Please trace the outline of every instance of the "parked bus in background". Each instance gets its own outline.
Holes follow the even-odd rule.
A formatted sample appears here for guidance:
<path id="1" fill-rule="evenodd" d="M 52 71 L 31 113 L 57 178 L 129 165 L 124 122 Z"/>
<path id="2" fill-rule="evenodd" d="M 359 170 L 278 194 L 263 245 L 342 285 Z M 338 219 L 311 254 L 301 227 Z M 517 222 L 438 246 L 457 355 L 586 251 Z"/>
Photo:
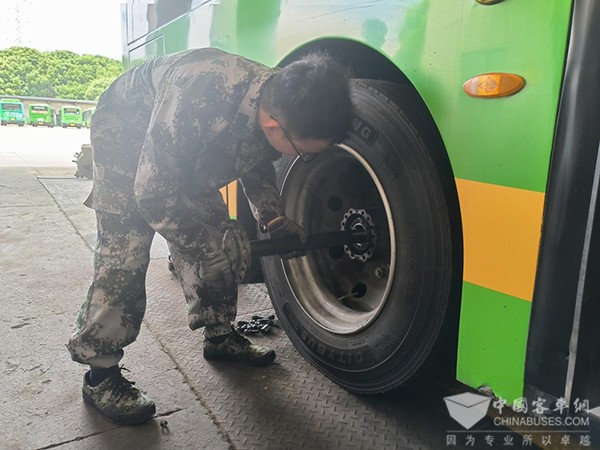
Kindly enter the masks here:
<path id="1" fill-rule="evenodd" d="M 82 112 L 80 107 L 76 106 L 63 106 L 60 111 L 60 119 L 62 128 L 71 127 L 77 127 L 78 129 L 82 127 Z"/>
<path id="2" fill-rule="evenodd" d="M 92 117 L 95 111 L 95 108 L 88 108 L 82 112 L 82 123 L 86 128 L 90 128 L 91 122 Z"/>
<path id="3" fill-rule="evenodd" d="M 50 106 L 47 104 L 29 104 L 29 124 L 34 127 L 41 126 L 54 127 L 54 122 Z"/>
<path id="4" fill-rule="evenodd" d="M 0 102 L 0 124 L 3 126 L 10 124 L 15 124 L 19 126 L 25 126 L 25 116 L 23 103 L 19 100 L 15 99 L 2 99 Z"/>

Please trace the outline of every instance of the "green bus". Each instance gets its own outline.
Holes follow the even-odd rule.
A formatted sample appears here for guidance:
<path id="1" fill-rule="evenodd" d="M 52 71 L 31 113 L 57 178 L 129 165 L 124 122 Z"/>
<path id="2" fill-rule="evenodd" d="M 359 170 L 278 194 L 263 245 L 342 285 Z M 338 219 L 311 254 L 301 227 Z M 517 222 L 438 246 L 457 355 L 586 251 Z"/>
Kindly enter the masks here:
<path id="1" fill-rule="evenodd" d="M 600 170 L 598 155 L 600 108 L 600 2 L 593 0 L 461 0 L 397 0 L 366 2 L 355 0 L 261 0 L 140 2 L 127 1 L 124 61 L 130 66 L 164 54 L 192 48 L 215 47 L 273 66 L 283 66 L 312 51 L 325 51 L 351 70 L 356 115 L 350 137 L 308 165 L 286 156 L 275 163 L 280 190 L 289 217 L 300 223 L 309 234 L 342 229 L 364 229 L 372 238 L 368 247 L 353 244 L 308 252 L 304 258 L 283 261 L 276 257 L 261 258 L 262 272 L 276 312 L 291 342 L 306 359 L 346 390 L 368 395 L 402 387 L 449 358 L 459 383 L 510 401 L 525 397 L 549 400 L 585 398 L 593 405 L 600 405 L 599 327 L 595 325 L 600 308 L 600 264 L 600 224 L 597 205 Z M 230 212 L 252 232 L 256 225 L 242 204 L 237 185 L 227 187 Z"/>
<path id="2" fill-rule="evenodd" d="M 54 127 L 54 121 L 52 115 L 52 110 L 48 104 L 34 104 L 29 104 L 29 124 L 34 127 L 41 126 Z"/>
<path id="3" fill-rule="evenodd" d="M 82 111 L 82 123 L 86 128 L 90 128 L 91 122 L 92 117 L 95 111 L 95 108 L 89 108 Z"/>
<path id="4" fill-rule="evenodd" d="M 17 99 L 0 99 L 0 124 L 3 126 L 15 124 L 21 127 L 25 125 L 26 120 L 23 103 Z"/>
<path id="5" fill-rule="evenodd" d="M 62 128 L 73 127 L 80 129 L 82 126 L 82 109 L 78 106 L 63 106 L 60 110 L 60 121 Z"/>

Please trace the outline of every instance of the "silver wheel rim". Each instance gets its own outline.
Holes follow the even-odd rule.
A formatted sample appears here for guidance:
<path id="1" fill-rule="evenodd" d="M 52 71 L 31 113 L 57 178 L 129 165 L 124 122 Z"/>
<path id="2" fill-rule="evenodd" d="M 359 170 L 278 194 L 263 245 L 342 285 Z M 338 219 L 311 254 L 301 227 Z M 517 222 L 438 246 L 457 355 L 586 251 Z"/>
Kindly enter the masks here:
<path id="1" fill-rule="evenodd" d="M 348 145 L 341 144 L 323 153 L 313 162 L 306 164 L 297 159 L 290 167 L 284 178 L 281 191 L 286 207 L 286 214 L 303 226 L 307 233 L 315 233 L 340 229 L 349 210 L 364 212 L 370 220 L 360 221 L 361 225 L 365 223 L 373 223 L 377 237 L 377 242 L 373 253 L 367 260 L 351 259 L 348 249 L 336 248 L 310 251 L 305 257 L 280 261 L 288 284 L 296 301 L 311 321 L 330 332 L 343 335 L 357 333 L 369 327 L 381 313 L 389 299 L 396 266 L 397 247 L 392 214 L 389 201 L 375 170 L 361 154 Z"/>

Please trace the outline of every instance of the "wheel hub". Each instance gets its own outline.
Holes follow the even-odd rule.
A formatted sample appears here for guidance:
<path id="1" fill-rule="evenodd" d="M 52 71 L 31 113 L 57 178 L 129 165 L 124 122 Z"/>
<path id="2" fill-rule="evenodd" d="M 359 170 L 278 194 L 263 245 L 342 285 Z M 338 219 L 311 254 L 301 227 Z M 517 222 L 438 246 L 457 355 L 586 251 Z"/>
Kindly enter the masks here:
<path id="1" fill-rule="evenodd" d="M 344 245 L 345 252 L 351 259 L 365 262 L 371 258 L 375 249 L 376 241 L 375 225 L 370 215 L 363 209 L 356 209 L 350 208 L 345 214 L 341 223 L 341 231 L 357 231 L 366 232 L 369 238 L 365 243 L 355 243 L 348 245 Z"/>

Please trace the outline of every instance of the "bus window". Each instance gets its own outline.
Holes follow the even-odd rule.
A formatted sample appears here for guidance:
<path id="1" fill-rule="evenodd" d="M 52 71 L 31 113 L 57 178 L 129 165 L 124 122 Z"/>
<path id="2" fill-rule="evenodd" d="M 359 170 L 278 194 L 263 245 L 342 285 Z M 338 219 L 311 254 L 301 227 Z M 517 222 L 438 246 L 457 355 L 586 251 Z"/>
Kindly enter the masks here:
<path id="1" fill-rule="evenodd" d="M 127 10 L 129 23 L 128 32 L 128 41 L 131 42 L 148 33 L 172 21 L 178 17 L 186 13 L 192 6 L 192 0 L 148 0 L 141 2 L 130 0 L 127 6 Z"/>

